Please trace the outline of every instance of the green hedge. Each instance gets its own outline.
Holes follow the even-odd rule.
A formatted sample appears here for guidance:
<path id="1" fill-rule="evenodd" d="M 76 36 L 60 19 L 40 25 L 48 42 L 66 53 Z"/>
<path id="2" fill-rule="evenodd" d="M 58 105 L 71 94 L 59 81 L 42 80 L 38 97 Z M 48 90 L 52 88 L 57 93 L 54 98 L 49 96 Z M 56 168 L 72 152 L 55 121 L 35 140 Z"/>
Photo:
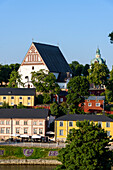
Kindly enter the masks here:
<path id="1" fill-rule="evenodd" d="M 41 158 L 48 159 L 57 159 L 57 157 L 55 156 L 51 157 L 53 156 L 48 156 L 49 151 L 58 151 L 59 149 L 41 148 L 33 147 L 24 147 L 8 146 L 2 146 L 1 144 L 0 149 L 0 150 L 4 150 L 4 154 L 2 155 L 0 155 L 0 159 L 37 159 Z M 32 155 L 28 157 L 24 155 L 23 150 L 24 149 L 34 149 Z"/>

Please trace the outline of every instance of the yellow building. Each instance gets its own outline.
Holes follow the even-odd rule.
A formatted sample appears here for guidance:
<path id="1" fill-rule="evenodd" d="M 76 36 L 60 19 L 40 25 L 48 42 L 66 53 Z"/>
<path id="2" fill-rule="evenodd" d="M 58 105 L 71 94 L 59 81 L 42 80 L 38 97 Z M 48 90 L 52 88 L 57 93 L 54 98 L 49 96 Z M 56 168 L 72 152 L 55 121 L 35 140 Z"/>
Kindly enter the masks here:
<path id="1" fill-rule="evenodd" d="M 0 105 L 1 107 L 4 102 L 5 102 L 9 104 L 9 106 L 12 106 L 21 104 L 25 106 L 34 106 L 35 100 L 35 92 L 36 94 L 35 90 L 36 91 L 33 87 L 32 89 L 28 88 L 0 88 Z"/>
<path id="2" fill-rule="evenodd" d="M 113 139 L 113 119 L 110 118 L 104 115 L 90 115 L 74 114 L 67 114 L 69 115 L 65 115 L 60 117 L 55 120 L 55 140 L 58 141 L 65 141 L 67 137 L 67 134 L 71 131 L 69 130 L 73 128 L 77 129 L 78 127 L 76 126 L 76 122 L 78 121 L 82 121 L 87 120 L 92 121 L 96 124 L 98 123 L 103 129 L 107 131 L 107 135 L 112 137 Z"/>

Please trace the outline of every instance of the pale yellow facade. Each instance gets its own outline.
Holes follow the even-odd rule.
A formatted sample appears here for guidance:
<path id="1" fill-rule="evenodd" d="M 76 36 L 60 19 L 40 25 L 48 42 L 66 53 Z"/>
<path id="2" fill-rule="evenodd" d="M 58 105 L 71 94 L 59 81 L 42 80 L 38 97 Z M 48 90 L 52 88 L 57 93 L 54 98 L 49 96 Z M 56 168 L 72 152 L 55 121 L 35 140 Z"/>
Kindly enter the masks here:
<path id="1" fill-rule="evenodd" d="M 36 119 L 31 118 L 27 119 L 23 118 L 24 119 L 20 118 L 16 119 L 18 118 L 13 119 L 9 118 L 5 119 L 6 118 L 2 118 L 1 120 L 0 118 L 0 141 L 1 139 L 5 140 L 9 138 L 12 138 L 10 137 L 14 134 L 18 134 L 21 135 L 25 134 L 30 136 L 38 134 L 41 136 L 45 136 L 46 132 L 46 119 L 42 119 L 34 118 Z"/>
<path id="2" fill-rule="evenodd" d="M 67 136 L 70 130 L 71 129 L 73 128 L 78 129 L 77 125 L 76 127 L 76 122 L 78 121 L 71 121 L 57 120 L 59 121 L 55 121 L 55 137 L 56 141 L 66 141 Z M 106 122 L 98 121 L 100 122 L 93 121 L 95 124 L 99 124 L 97 123 L 101 124 L 101 127 L 105 130 L 107 131 L 108 135 L 110 135 L 113 140 L 113 122 Z M 73 126 L 70 126 L 71 125 Z"/>
<path id="3" fill-rule="evenodd" d="M 0 98 L 0 105 L 1 107 L 4 102 L 5 102 L 9 104 L 9 106 L 17 105 L 21 104 L 25 106 L 34 106 L 34 96 L 30 96 L 26 95 L 28 96 L 22 95 L 19 96 L 15 95 L 1 95 Z"/>

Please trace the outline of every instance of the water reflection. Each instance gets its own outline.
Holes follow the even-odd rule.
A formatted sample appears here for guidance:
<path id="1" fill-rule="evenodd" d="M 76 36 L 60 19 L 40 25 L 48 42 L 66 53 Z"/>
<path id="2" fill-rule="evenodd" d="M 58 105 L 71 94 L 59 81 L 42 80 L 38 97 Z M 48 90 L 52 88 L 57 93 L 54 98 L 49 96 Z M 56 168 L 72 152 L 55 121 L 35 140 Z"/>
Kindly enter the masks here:
<path id="1" fill-rule="evenodd" d="M 0 170 L 52 170 L 56 167 L 54 166 L 47 166 L 33 165 L 0 165 Z"/>

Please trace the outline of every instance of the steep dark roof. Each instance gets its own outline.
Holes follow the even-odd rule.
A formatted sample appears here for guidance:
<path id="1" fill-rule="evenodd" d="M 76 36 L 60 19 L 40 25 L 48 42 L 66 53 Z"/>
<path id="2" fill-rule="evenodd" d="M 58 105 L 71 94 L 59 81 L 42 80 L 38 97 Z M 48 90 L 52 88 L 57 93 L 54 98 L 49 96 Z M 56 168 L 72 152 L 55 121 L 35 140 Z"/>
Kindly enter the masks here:
<path id="1" fill-rule="evenodd" d="M 0 109 L 0 118 L 36 118 L 43 119 L 47 118 L 49 111 L 48 109 Z"/>
<path id="2" fill-rule="evenodd" d="M 0 95 L 23 95 L 30 96 L 28 95 L 33 96 L 35 95 L 35 93 L 36 89 L 34 88 L 0 88 Z"/>
<path id="3" fill-rule="evenodd" d="M 75 114 L 68 114 L 63 116 L 62 116 L 56 119 L 58 122 L 58 120 L 65 121 L 78 121 L 76 120 L 82 121 L 86 120 L 93 121 L 100 121 L 107 122 L 105 121 L 113 122 L 113 119 L 110 118 L 104 115 L 95 115 L 91 114 L 93 115 L 89 115 Z"/>
<path id="4" fill-rule="evenodd" d="M 67 96 L 68 92 L 64 91 L 59 91 L 61 92 L 57 95 L 62 96 Z"/>
<path id="5" fill-rule="evenodd" d="M 89 95 L 88 100 L 105 100 L 105 96 L 90 96 Z"/>
<path id="6" fill-rule="evenodd" d="M 50 45 L 44 44 L 33 42 L 35 46 L 40 54 L 45 63 L 50 71 L 51 72 L 70 72 L 70 73 L 72 72 L 68 64 L 60 50 L 57 46 Z"/>

